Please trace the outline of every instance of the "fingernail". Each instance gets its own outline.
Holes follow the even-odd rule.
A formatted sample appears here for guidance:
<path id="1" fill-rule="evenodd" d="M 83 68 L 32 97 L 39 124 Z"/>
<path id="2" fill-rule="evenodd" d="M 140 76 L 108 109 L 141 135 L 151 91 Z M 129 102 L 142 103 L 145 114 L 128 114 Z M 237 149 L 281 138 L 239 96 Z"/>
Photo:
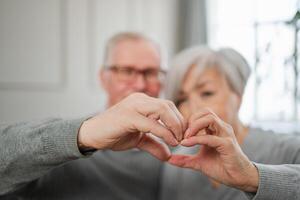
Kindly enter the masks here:
<path id="1" fill-rule="evenodd" d="M 188 128 L 185 133 L 185 137 L 183 138 L 188 138 L 190 134 L 190 128 Z"/>
<path id="2" fill-rule="evenodd" d="M 177 140 L 174 138 L 172 138 L 171 143 L 173 146 L 177 146 L 179 144 Z"/>
<path id="3" fill-rule="evenodd" d="M 185 139 L 181 141 L 181 145 L 185 145 L 187 143 L 188 139 Z"/>

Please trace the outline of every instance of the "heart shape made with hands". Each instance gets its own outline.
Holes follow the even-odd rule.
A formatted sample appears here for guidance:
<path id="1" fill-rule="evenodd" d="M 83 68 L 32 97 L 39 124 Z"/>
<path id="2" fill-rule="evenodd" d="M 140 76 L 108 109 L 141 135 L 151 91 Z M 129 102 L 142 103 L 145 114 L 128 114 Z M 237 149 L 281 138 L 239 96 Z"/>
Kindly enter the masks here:
<path id="1" fill-rule="evenodd" d="M 238 188 L 242 188 L 245 184 L 243 180 L 250 180 L 248 174 L 252 174 L 256 177 L 258 177 L 256 169 L 247 157 L 242 151 L 237 141 L 232 127 L 223 121 L 215 114 L 209 110 L 205 110 L 195 114 L 190 117 L 187 129 L 184 134 L 184 138 L 179 144 L 186 147 L 192 147 L 196 145 L 201 145 L 201 146 L 196 154 L 180 155 L 175 151 L 172 155 L 166 144 L 157 147 L 152 154 L 157 157 L 162 158 L 161 153 L 163 152 L 165 160 L 170 164 L 184 168 L 190 168 L 201 172 L 215 181 L 223 183 L 227 185 L 232 185 Z M 153 151 L 152 147 L 148 151 Z M 255 184 L 259 181 L 254 180 Z"/>
<path id="2" fill-rule="evenodd" d="M 208 160 L 214 159 L 218 155 L 215 149 L 219 144 L 220 140 L 224 137 L 234 138 L 234 134 L 228 133 L 233 130 L 215 114 L 209 109 L 205 109 L 204 111 L 198 112 L 190 117 L 187 129 L 185 131 L 183 134 L 183 140 L 179 141 L 177 145 L 173 145 L 176 146 L 181 145 L 187 147 L 191 147 L 197 145 L 202 145 L 202 147 L 198 154 L 194 155 L 181 155 L 171 154 L 171 153 L 167 145 L 162 142 L 157 141 L 156 137 L 155 137 L 150 134 L 144 134 L 142 139 L 138 146 L 141 149 L 147 151 L 160 160 L 167 161 L 171 164 L 176 165 L 180 167 L 199 168 L 199 160 Z"/>

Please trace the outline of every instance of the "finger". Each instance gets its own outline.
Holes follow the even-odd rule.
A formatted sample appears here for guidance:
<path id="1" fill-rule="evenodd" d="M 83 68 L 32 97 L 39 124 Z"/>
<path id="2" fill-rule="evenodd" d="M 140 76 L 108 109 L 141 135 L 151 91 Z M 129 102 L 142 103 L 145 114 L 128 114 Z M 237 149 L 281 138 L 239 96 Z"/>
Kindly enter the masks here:
<path id="1" fill-rule="evenodd" d="M 172 132 L 178 141 L 181 141 L 183 136 L 183 129 L 181 120 L 178 118 L 176 112 L 170 107 L 172 107 L 169 101 L 163 101 L 160 105 L 160 107 L 158 111 L 160 116 L 160 119 L 167 128 L 172 131 Z M 176 109 L 177 111 L 177 108 Z"/>
<path id="2" fill-rule="evenodd" d="M 195 135 L 206 135 L 207 134 L 205 129 L 201 129 L 203 130 L 199 130 Z M 184 139 L 185 139 L 189 138 L 190 134 L 190 128 L 188 128 L 184 134 Z"/>
<path id="3" fill-rule="evenodd" d="M 181 122 L 180 121 L 177 117 L 176 113 L 171 109 L 170 105 L 171 105 L 170 101 L 163 100 L 151 97 L 145 96 L 140 96 L 143 97 L 141 101 L 140 100 L 136 106 L 137 111 L 144 116 L 153 118 L 160 119 L 165 126 L 173 133 L 175 138 L 179 141 L 181 141 L 182 135 L 183 135 Z"/>
<path id="4" fill-rule="evenodd" d="M 190 168 L 195 169 L 196 166 L 198 168 L 196 163 L 196 159 L 197 159 L 195 156 L 191 155 L 171 155 L 170 160 L 169 158 L 168 163 L 179 167 L 186 168 Z"/>
<path id="5" fill-rule="evenodd" d="M 206 129 L 212 133 L 213 134 L 219 134 L 220 132 L 221 127 L 220 122 L 222 121 L 218 119 L 218 118 L 211 114 L 208 114 L 196 120 L 193 123 L 189 124 L 189 130 L 186 134 L 185 132 L 185 138 L 188 138 L 194 136 L 200 131 L 204 129 Z"/>
<path id="6" fill-rule="evenodd" d="M 210 108 L 204 108 L 199 111 L 198 111 L 191 116 L 190 117 L 188 123 L 189 126 L 194 123 L 194 122 L 200 118 L 201 118 L 207 115 L 211 114 L 216 116 L 212 111 Z M 191 131 L 191 130 L 189 127 L 184 134 L 184 138 L 186 138 L 190 137 Z M 195 135 L 194 133 L 193 135 Z"/>
<path id="7" fill-rule="evenodd" d="M 187 139 L 182 140 L 181 143 L 182 146 L 190 147 L 196 145 L 205 145 L 216 149 L 217 148 L 224 146 L 224 142 L 225 143 L 223 139 L 217 136 L 213 135 L 202 135 L 200 136 L 194 136 Z"/>
<path id="8" fill-rule="evenodd" d="M 191 123 L 198 119 L 199 118 L 204 117 L 206 115 L 213 113 L 211 109 L 208 108 L 204 108 L 191 115 L 189 119 L 189 123 Z"/>
<path id="9" fill-rule="evenodd" d="M 149 133 L 149 132 L 158 137 L 163 139 L 166 143 L 172 146 L 176 146 L 179 144 L 177 140 L 174 137 L 173 133 L 167 128 L 161 124 L 157 121 L 152 119 L 150 119 L 142 115 L 138 115 L 133 121 L 135 122 L 134 125 L 135 126 L 134 129 L 144 133 Z"/>
<path id="10" fill-rule="evenodd" d="M 141 140 L 137 146 L 140 149 L 145 151 L 149 153 L 155 157 L 162 161 L 165 161 L 169 159 L 171 155 L 169 148 L 166 145 L 166 144 L 160 142 L 153 136 L 149 134 L 144 134 Z"/>
<path id="11" fill-rule="evenodd" d="M 172 110 L 173 110 L 181 124 L 182 129 L 182 133 L 184 133 L 186 131 L 187 127 L 187 122 L 177 108 L 173 102 L 171 102 L 170 106 Z M 180 142 L 183 138 L 183 135 L 181 134 Z"/>
<path id="12" fill-rule="evenodd" d="M 206 135 L 207 135 L 207 133 L 205 129 L 203 129 L 199 131 L 195 134 L 195 136 Z"/>

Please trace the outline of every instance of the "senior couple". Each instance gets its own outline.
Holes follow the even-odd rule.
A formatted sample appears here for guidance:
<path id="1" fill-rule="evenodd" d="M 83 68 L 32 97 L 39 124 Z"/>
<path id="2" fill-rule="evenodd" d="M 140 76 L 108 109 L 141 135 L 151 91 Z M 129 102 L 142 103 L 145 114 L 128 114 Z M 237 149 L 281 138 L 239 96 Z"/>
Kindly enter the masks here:
<path id="1" fill-rule="evenodd" d="M 242 100 L 244 89 L 250 74 L 250 69 L 245 59 L 235 50 L 227 48 L 215 50 L 202 46 L 185 49 L 177 55 L 169 67 L 167 78 L 164 70 L 166 63 L 158 44 L 147 37 L 138 33 L 121 33 L 111 37 L 106 46 L 103 65 L 99 73 L 99 79 L 108 96 L 107 109 L 97 115 L 87 119 L 69 120 L 53 119 L 37 122 L 3 126 L 1 132 L 0 199 L 163 199 L 226 199 L 230 200 L 251 199 L 300 199 L 300 138 L 293 136 L 285 136 L 245 126 L 239 119 L 238 114 Z M 157 98 L 164 87 L 166 100 Z M 174 147 L 171 154 L 169 146 Z"/>

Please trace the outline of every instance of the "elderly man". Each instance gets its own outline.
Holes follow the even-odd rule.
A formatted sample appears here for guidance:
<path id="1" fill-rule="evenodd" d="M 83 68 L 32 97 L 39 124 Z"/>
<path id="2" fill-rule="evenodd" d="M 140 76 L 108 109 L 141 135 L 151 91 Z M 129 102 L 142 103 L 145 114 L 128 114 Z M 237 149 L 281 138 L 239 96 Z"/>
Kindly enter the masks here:
<path id="1" fill-rule="evenodd" d="M 125 97 L 134 92 L 141 92 L 153 97 L 158 97 L 162 86 L 162 80 L 165 74 L 163 70 L 166 66 L 166 58 L 163 57 L 159 46 L 155 42 L 144 36 L 136 33 L 122 33 L 116 35 L 109 40 L 105 50 L 104 59 L 104 64 L 101 69 L 99 74 L 99 78 L 108 96 L 108 102 L 107 106 L 109 107 L 115 104 Z"/>
<path id="2" fill-rule="evenodd" d="M 161 69 L 163 61 L 158 45 L 146 37 L 136 33 L 121 33 L 110 39 L 105 51 L 104 64 L 99 73 L 100 80 L 108 96 L 107 111 L 84 122 L 79 132 L 78 139 L 78 146 L 82 154 L 89 154 L 97 149 L 101 149 L 86 159 L 79 159 L 66 163 L 68 161 L 83 157 L 74 146 L 74 141 L 71 149 L 62 148 L 53 150 L 56 155 L 47 156 L 47 153 L 34 151 L 33 156 L 37 154 L 38 158 L 22 159 L 16 156 L 16 162 L 7 163 L 2 170 L 3 174 L 10 172 L 11 177 L 4 179 L 8 184 L 14 183 L 12 188 L 7 187 L 5 192 L 13 191 L 3 198 L 12 199 L 16 198 L 37 199 L 157 199 L 161 163 L 158 159 L 165 160 L 171 155 L 165 144 L 159 142 L 151 135 L 140 133 L 144 132 L 150 132 L 163 139 L 165 143 L 175 147 L 182 138 L 185 128 L 185 124 L 181 115 L 173 104 L 168 101 L 151 98 L 158 97 L 162 84 L 164 73 Z M 153 155 L 134 149 L 134 147 L 147 151 Z M 165 123 L 165 127 L 159 123 L 158 119 Z M 72 126 L 73 134 L 78 126 Z M 60 142 L 51 140 L 54 146 Z M 60 140 L 67 139 L 61 136 Z M 141 93 L 129 95 L 137 92 Z M 41 132 L 38 128 L 36 132 Z M 105 151 L 109 149 L 115 151 Z M 18 172 L 13 172 L 14 168 Z M 5 131 L 10 129 L 6 127 Z"/>

